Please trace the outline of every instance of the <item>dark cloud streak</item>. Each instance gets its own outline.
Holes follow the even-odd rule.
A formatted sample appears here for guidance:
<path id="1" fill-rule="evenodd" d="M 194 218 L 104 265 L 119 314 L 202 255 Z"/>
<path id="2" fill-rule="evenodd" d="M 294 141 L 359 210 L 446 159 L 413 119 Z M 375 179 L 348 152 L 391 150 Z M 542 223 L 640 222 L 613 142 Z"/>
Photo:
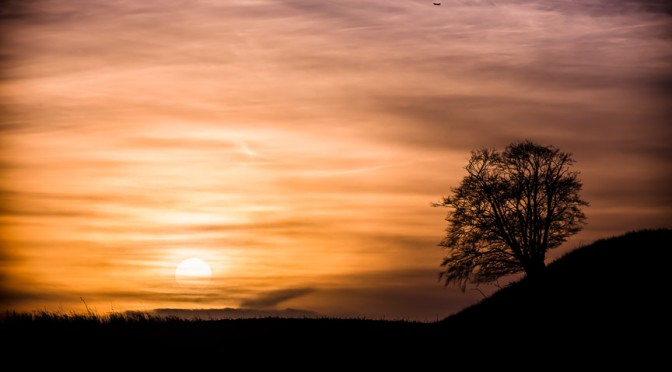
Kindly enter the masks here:
<path id="1" fill-rule="evenodd" d="M 241 302 L 241 308 L 261 308 L 263 309 L 275 307 L 282 303 L 308 294 L 315 290 L 312 288 L 295 288 L 291 289 L 285 289 L 262 293 L 255 297 Z"/>

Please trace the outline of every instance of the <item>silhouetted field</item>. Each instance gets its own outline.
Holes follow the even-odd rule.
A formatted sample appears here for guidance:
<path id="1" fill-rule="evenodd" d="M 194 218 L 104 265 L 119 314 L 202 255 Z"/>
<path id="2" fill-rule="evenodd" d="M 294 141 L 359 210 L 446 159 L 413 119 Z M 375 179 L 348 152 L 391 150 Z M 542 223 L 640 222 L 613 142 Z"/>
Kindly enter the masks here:
<path id="1" fill-rule="evenodd" d="M 192 320 L 157 317 L 144 314 L 113 314 L 108 316 L 55 314 L 51 313 L 7 313 L 1 324 L 1 335 L 3 344 L 31 347 L 37 343 L 45 345 L 108 345 L 186 347 L 206 347 L 224 345 L 282 345 L 290 341 L 302 345 L 331 340 L 351 340 L 358 344 L 374 342 L 401 342 L 408 338 L 425 337 L 435 329 L 432 324 L 415 322 L 357 319 L 313 318 L 259 318 L 216 320 Z"/>
<path id="2" fill-rule="evenodd" d="M 670 250 L 672 246 L 672 230 L 647 230 L 599 241 L 570 253 L 550 264 L 544 279 L 532 282 L 525 278 L 504 288 L 481 302 L 439 322 L 430 323 L 357 319 L 309 318 L 268 318 L 213 320 L 190 320 L 152 316 L 143 312 L 105 315 L 74 315 L 42 312 L 30 313 L 7 312 L 0 320 L 0 343 L 17 347 L 27 347 L 57 345 L 70 347 L 111 345 L 125 346 L 198 347 L 218 347 L 223 345 L 287 347 L 318 346 L 340 343 L 344 346 L 388 345 L 403 346 L 416 346 L 424 344 L 458 345 L 479 347 L 504 343 L 509 339 L 524 340 L 528 343 L 560 342 L 569 339 L 572 345 L 589 345 L 593 342 L 608 342 L 613 345 L 640 345 L 653 342 L 651 337 L 668 337 L 670 308 L 667 297 L 670 289 Z"/>

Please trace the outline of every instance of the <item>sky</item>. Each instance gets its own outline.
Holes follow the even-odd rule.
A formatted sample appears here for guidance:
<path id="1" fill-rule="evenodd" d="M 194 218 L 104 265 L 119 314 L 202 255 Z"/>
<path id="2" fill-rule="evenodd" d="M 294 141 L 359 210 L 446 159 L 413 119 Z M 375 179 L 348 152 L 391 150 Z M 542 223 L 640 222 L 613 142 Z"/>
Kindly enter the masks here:
<path id="1" fill-rule="evenodd" d="M 500 148 L 524 138 L 572 153 L 583 182 L 588 223 L 583 231 L 549 254 L 549 260 L 592 241 L 643 228 L 672 227 L 672 128 L 672 7 L 665 0 L 442 0 L 439 7 L 430 1 L 186 0 L 57 0 L 31 1 L 11 0 L 0 3 L 0 305 L 2 309 L 84 311 L 84 303 L 100 312 L 129 310 L 227 308 L 269 311 L 291 308 L 332 316 L 427 320 L 445 317 L 482 298 L 480 291 L 443 286 L 436 278 L 444 251 L 437 246 L 446 230 L 445 209 L 430 208 L 460 182 L 471 150 L 485 147 Z M 195 256 L 209 264 L 213 275 L 207 285 L 185 286 L 174 280 L 177 264 Z M 480 287 L 487 295 L 494 286 Z"/>

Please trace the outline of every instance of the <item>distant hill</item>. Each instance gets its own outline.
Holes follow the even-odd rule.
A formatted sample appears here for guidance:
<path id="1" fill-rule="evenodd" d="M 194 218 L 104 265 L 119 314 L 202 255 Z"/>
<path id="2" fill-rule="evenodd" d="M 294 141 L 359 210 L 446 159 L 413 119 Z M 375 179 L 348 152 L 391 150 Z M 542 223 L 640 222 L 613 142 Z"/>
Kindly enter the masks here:
<path id="1" fill-rule="evenodd" d="M 164 308 L 150 311 L 149 314 L 161 317 L 173 317 L 191 320 L 209 320 L 232 319 L 259 318 L 266 318 L 270 317 L 279 318 L 317 318 L 322 316 L 315 312 L 307 310 L 295 309 L 290 308 L 281 310 L 256 309 L 238 308 L 202 309 L 172 309 Z M 137 312 L 129 311 L 128 314 L 131 315 Z"/>
<path id="2" fill-rule="evenodd" d="M 672 229 L 635 231 L 618 237 L 596 241 L 591 245 L 577 249 L 549 264 L 545 277 L 537 283 L 525 278 L 506 287 L 480 302 L 442 321 L 441 326 L 455 332 L 486 331 L 499 334 L 520 331 L 533 331 L 547 335 L 554 334 L 572 334 L 603 339 L 612 335 L 620 337 L 628 332 L 628 337 L 639 334 L 646 335 L 668 324 L 672 309 L 669 304 L 672 285 Z"/>

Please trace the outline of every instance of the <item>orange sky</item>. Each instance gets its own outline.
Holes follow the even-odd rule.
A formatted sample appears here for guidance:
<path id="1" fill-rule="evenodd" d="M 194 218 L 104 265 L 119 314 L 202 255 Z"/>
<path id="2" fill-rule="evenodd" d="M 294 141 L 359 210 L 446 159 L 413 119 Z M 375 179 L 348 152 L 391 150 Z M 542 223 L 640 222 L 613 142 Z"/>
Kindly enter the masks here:
<path id="1" fill-rule="evenodd" d="M 100 311 L 163 308 L 251 307 L 269 309 L 300 308 L 328 315 L 422 319 L 444 317 L 481 297 L 477 292 L 442 287 L 436 277 L 443 252 L 436 245 L 443 236 L 445 210 L 429 208 L 461 180 L 470 149 L 499 146 L 525 138 L 573 153 L 584 182 L 584 196 L 590 203 L 587 228 L 552 256 L 592 240 L 639 228 L 672 226 L 672 196 L 670 192 L 672 44 L 670 8 L 664 1 L 610 1 L 454 0 L 435 7 L 428 1 L 231 0 L 155 1 L 3 1 L 0 16 L 0 112 L 1 304 L 2 308 L 83 310 L 80 297 Z M 173 279 L 176 265 L 194 255 L 210 263 L 214 275 L 208 288 L 180 288 Z"/>

